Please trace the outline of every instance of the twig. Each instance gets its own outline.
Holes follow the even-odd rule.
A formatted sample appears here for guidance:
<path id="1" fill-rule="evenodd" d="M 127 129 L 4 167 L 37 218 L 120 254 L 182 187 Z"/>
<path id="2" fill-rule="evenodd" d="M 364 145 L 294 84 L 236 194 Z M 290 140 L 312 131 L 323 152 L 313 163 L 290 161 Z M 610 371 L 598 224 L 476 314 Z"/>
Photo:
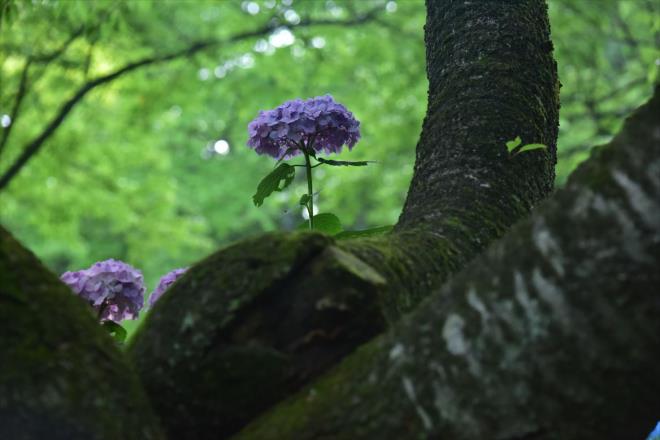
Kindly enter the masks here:
<path id="1" fill-rule="evenodd" d="M 71 44 L 83 34 L 85 28 L 81 26 L 72 34 L 70 36 L 60 47 L 52 52 L 36 56 L 30 56 L 31 60 L 35 63 L 39 63 L 48 64 L 54 60 L 60 57 L 68 48 Z"/>
<path id="2" fill-rule="evenodd" d="M 2 154 L 19 113 L 21 104 L 26 93 L 29 74 L 29 69 L 32 62 L 29 57 L 25 62 L 21 75 L 18 89 L 14 100 L 14 104 L 10 113 L 10 123 L 2 132 L 2 136 L 0 139 L 0 156 Z"/>
<path id="3" fill-rule="evenodd" d="M 16 124 L 24 97 L 26 95 L 29 81 L 29 69 L 33 63 L 39 63 L 47 65 L 62 55 L 70 45 L 74 41 L 83 33 L 84 28 L 80 27 L 69 37 L 61 47 L 51 53 L 34 57 L 29 56 L 26 60 L 22 71 L 18 89 L 16 95 L 12 109 L 10 113 L 10 125 L 3 130 L 0 140 L 0 155 L 1 155 L 8 141 L 13 128 Z"/>
<path id="4" fill-rule="evenodd" d="M 0 190 L 4 189 L 15 176 L 25 165 L 41 148 L 46 140 L 53 135 L 74 107 L 92 90 L 99 86 L 110 82 L 130 72 L 146 66 L 166 62 L 180 58 L 191 56 L 203 50 L 226 43 L 231 43 L 267 34 L 281 25 L 277 23 L 270 23 L 257 29 L 237 34 L 226 40 L 219 40 L 215 39 L 199 41 L 183 49 L 168 54 L 149 57 L 127 64 L 113 72 L 88 81 L 81 86 L 72 97 L 67 100 L 50 122 L 38 136 L 25 145 L 22 152 L 0 178 Z M 383 8 L 377 7 L 365 13 L 347 20 L 323 19 L 306 19 L 295 25 L 288 25 L 291 28 L 328 25 L 343 26 L 350 26 L 367 22 L 376 16 Z"/>

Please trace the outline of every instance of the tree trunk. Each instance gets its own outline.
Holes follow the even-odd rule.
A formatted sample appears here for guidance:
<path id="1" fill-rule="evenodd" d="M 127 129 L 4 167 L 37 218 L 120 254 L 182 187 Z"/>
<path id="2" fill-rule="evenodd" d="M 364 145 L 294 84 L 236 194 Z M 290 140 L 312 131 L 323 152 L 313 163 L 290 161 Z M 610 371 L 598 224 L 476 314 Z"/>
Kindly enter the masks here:
<path id="1" fill-rule="evenodd" d="M 236 439 L 492 439 L 576 440 L 593 439 L 644 439 L 660 415 L 660 271 L 660 85 L 653 99 L 629 118 L 620 134 L 607 146 L 599 149 L 572 177 L 568 185 L 522 223 L 382 337 L 360 348 L 332 371 L 248 427 Z"/>
<path id="2" fill-rule="evenodd" d="M 380 238 L 340 241 L 318 234 L 271 234 L 240 243 L 220 251 L 195 266 L 162 297 L 128 348 L 147 388 L 172 437 L 216 438 L 231 435 L 265 409 L 319 375 L 363 343 L 385 330 L 490 243 L 552 190 L 558 111 L 558 84 L 545 3 L 541 0 L 524 0 L 506 2 L 479 1 L 468 4 L 449 1 L 429 2 L 426 33 L 429 85 L 429 107 L 418 146 L 414 177 L 401 218 L 393 234 Z M 525 143 L 540 142 L 549 149 L 510 157 L 504 143 L 520 135 Z"/>

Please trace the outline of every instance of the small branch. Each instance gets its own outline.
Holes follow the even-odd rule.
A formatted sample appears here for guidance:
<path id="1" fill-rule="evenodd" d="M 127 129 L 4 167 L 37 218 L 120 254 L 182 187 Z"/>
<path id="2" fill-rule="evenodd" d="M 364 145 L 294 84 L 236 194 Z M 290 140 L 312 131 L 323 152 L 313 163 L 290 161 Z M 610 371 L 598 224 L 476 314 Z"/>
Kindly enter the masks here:
<path id="1" fill-rule="evenodd" d="M 83 84 L 73 96 L 66 101 L 52 120 L 37 137 L 25 145 L 22 152 L 0 178 L 0 191 L 5 188 L 14 177 L 39 150 L 47 139 L 52 136 L 74 107 L 92 90 L 99 86 L 110 82 L 128 73 L 143 67 L 191 56 L 203 50 L 223 44 L 235 42 L 266 34 L 280 27 L 280 23 L 270 23 L 257 29 L 237 34 L 225 40 L 219 40 L 215 39 L 199 41 L 183 49 L 168 54 L 149 57 L 127 64 L 113 72 L 96 78 Z M 346 20 L 324 19 L 306 19 L 295 25 L 289 25 L 288 28 L 295 28 L 322 25 L 350 26 L 363 23 L 375 17 L 382 8 L 378 7 L 356 17 Z"/>
<path id="2" fill-rule="evenodd" d="M 81 26 L 62 44 L 62 46 L 50 53 L 48 53 L 30 57 L 33 62 L 43 64 L 48 64 L 54 60 L 60 57 L 68 48 L 71 44 L 83 34 L 85 28 Z"/>
<path id="3" fill-rule="evenodd" d="M 621 18 L 617 12 L 613 20 L 621 27 L 625 37 L 622 38 L 611 33 L 604 32 L 602 23 L 592 15 L 589 14 L 589 8 L 586 12 L 581 6 L 580 2 L 575 2 L 572 0 L 561 2 L 562 6 L 572 13 L 575 16 L 590 26 L 592 30 L 598 33 L 603 39 L 607 39 L 620 43 L 633 50 L 637 51 L 641 42 L 635 38 L 628 32 L 627 25 L 623 23 Z"/>
<path id="4" fill-rule="evenodd" d="M 2 132 L 0 140 L 0 156 L 2 154 L 19 113 L 22 102 L 27 90 L 27 85 L 29 77 L 29 69 L 32 62 L 29 58 L 25 61 L 21 76 L 18 89 L 10 115 L 10 123 Z"/>
<path id="5" fill-rule="evenodd" d="M 608 101 L 637 87 L 644 85 L 647 81 L 645 77 L 640 77 L 629 81 L 605 95 L 601 95 L 597 97 L 589 97 L 583 98 L 569 97 L 564 100 L 568 103 L 579 104 L 585 108 L 584 112 L 580 112 L 578 117 L 584 116 L 592 120 L 596 127 L 596 136 L 607 136 L 612 134 L 606 124 L 608 119 L 620 119 L 632 112 L 633 108 L 626 108 L 614 110 L 600 110 L 601 106 Z M 558 158 L 563 159 L 591 149 L 591 145 L 581 145 L 577 147 L 559 151 Z M 569 114 L 568 119 L 570 120 L 574 118 Z M 584 86 L 577 88 L 584 90 Z"/>
<path id="6" fill-rule="evenodd" d="M 76 40 L 83 32 L 84 28 L 80 27 L 67 39 L 61 47 L 51 53 L 34 57 L 29 56 L 26 60 L 22 71 L 20 80 L 13 107 L 10 114 L 10 125 L 3 130 L 0 140 L 0 156 L 5 148 L 13 128 L 17 121 L 22 103 L 27 91 L 27 87 L 29 80 L 29 72 L 30 66 L 34 63 L 38 63 L 46 65 L 58 58 L 65 52 L 72 42 Z"/>
<path id="7" fill-rule="evenodd" d="M 624 19 L 621 16 L 618 7 L 614 16 L 614 20 L 617 25 L 622 31 L 624 35 L 624 40 L 628 46 L 630 46 L 634 53 L 635 57 L 640 58 L 639 49 L 639 43 L 633 34 L 630 28 Z"/>
<path id="8" fill-rule="evenodd" d="M 22 152 L 15 161 L 0 178 L 0 190 L 4 189 L 12 179 L 32 157 L 38 152 L 45 141 L 54 133 L 77 103 L 78 104 L 87 93 L 100 85 L 110 82 L 129 72 L 144 66 L 160 62 L 168 61 L 186 55 L 190 55 L 208 46 L 210 43 L 197 43 L 192 46 L 182 51 L 159 57 L 153 57 L 130 63 L 119 69 L 111 73 L 89 81 L 82 85 L 78 90 L 60 109 L 54 118 L 38 136 L 27 144 L 25 146 Z"/>

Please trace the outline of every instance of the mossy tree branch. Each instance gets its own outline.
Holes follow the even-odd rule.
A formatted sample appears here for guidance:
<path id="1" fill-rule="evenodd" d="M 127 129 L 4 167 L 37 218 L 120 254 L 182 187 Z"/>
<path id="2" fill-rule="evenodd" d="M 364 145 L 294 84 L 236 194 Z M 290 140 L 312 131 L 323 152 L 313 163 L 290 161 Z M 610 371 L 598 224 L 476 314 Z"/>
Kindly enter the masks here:
<path id="1" fill-rule="evenodd" d="M 107 440 L 159 440 L 165 438 L 137 376 L 124 355 L 98 323 L 90 308 L 4 229 L 0 226 L 0 439 Z"/>
<path id="2" fill-rule="evenodd" d="M 239 243 L 221 251 L 195 266 L 164 296 L 138 332 L 129 350 L 172 437 L 216 438 L 231 435 L 259 413 L 319 375 L 358 346 L 383 331 L 489 244 L 549 193 L 552 187 L 557 129 L 558 98 L 556 66 L 552 57 L 546 6 L 542 0 L 506 2 L 476 2 L 466 5 L 448 1 L 429 2 L 426 32 L 429 84 L 429 107 L 418 146 L 414 178 L 402 216 L 394 233 L 386 237 L 338 242 L 318 234 L 270 235 Z M 548 144 L 549 149 L 510 158 L 504 143 L 519 135 L 526 141 Z"/>

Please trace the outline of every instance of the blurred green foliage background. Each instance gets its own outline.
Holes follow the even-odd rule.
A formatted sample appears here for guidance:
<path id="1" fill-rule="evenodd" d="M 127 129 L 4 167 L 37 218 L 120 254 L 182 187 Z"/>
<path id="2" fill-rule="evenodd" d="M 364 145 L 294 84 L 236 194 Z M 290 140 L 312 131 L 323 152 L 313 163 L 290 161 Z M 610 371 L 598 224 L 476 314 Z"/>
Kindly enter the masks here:
<path id="1" fill-rule="evenodd" d="M 412 173 L 416 143 L 426 105 L 425 55 L 423 42 L 424 6 L 423 0 L 254 0 L 250 1 L 210 0 L 0 0 L 0 175 L 4 174 L 30 141 L 41 134 L 60 109 L 84 83 L 145 58 L 184 51 L 199 42 L 211 42 L 208 47 L 171 60 L 137 68 L 95 88 L 80 101 L 34 157 L 0 194 L 0 221 L 58 273 L 83 268 L 99 260 L 117 257 L 143 270 L 150 290 L 168 270 L 191 264 L 226 243 L 263 231 L 292 228 L 301 221 L 300 195 L 305 193 L 304 172 L 288 190 L 268 199 L 262 208 L 253 207 L 251 197 L 260 178 L 273 168 L 272 158 L 258 156 L 245 146 L 248 122 L 262 109 L 269 109 L 291 98 L 331 94 L 350 109 L 362 123 L 362 139 L 352 152 L 343 152 L 340 160 L 376 160 L 380 163 L 364 168 L 323 167 L 315 175 L 320 211 L 337 213 L 348 230 L 396 223 Z M 549 4 L 555 51 L 563 87 L 557 177 L 559 186 L 594 145 L 604 143 L 616 132 L 625 116 L 649 96 L 660 65 L 660 4 L 651 0 L 551 0 Z"/>

